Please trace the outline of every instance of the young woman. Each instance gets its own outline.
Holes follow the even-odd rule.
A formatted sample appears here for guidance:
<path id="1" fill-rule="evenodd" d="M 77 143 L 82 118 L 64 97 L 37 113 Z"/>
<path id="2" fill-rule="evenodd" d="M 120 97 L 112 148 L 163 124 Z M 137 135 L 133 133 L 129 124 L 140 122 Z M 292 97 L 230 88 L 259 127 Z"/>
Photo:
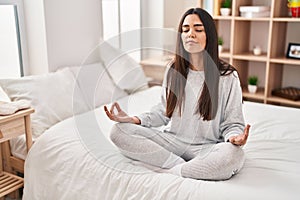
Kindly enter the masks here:
<path id="1" fill-rule="evenodd" d="M 161 103 L 153 107 L 151 111 L 138 116 L 129 116 L 120 108 L 119 104 L 115 102 L 110 109 L 104 107 L 106 114 L 110 119 L 120 123 L 115 124 L 111 133 L 111 139 L 124 155 L 148 166 L 156 166 L 167 172 L 190 178 L 208 180 L 225 180 L 230 178 L 242 168 L 244 161 L 244 154 L 241 146 L 246 143 L 250 126 L 245 127 L 242 109 L 242 93 L 238 76 L 233 67 L 220 61 L 218 56 L 217 33 L 212 17 L 201 8 L 191 8 L 183 16 L 179 25 L 175 60 L 166 74 L 163 87 Z M 166 125 L 164 131 L 155 130 L 151 127 L 156 127 Z M 116 107 L 117 113 L 113 112 Z"/>

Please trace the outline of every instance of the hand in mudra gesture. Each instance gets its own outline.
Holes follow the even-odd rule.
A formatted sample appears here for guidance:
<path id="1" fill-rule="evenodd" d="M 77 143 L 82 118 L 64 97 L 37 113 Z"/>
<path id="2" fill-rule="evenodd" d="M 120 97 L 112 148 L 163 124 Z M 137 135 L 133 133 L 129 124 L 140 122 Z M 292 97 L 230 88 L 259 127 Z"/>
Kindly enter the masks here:
<path id="1" fill-rule="evenodd" d="M 248 123 L 244 129 L 244 132 L 242 134 L 235 136 L 233 136 L 229 138 L 229 142 L 231 142 L 233 144 L 241 146 L 245 144 L 246 144 L 249 134 L 250 125 Z"/>
<path id="2" fill-rule="evenodd" d="M 133 117 L 128 116 L 127 113 L 122 110 L 120 106 L 117 102 L 114 102 L 111 107 L 109 111 L 107 107 L 108 106 L 104 106 L 104 110 L 107 116 L 112 120 L 118 122 L 125 123 L 129 123 L 140 124 L 140 120 L 136 117 L 135 116 Z M 114 111 L 116 107 L 117 113 L 114 112 Z"/>

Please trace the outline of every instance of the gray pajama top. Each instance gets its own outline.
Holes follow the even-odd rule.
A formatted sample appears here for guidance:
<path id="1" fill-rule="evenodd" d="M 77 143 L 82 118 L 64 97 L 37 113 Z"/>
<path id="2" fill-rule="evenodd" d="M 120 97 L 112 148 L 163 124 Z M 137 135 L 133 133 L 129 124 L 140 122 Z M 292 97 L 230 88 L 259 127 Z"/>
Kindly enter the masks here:
<path id="1" fill-rule="evenodd" d="M 166 78 L 164 80 L 160 103 L 152 108 L 150 112 L 143 113 L 137 117 L 141 120 L 141 125 L 147 127 L 155 127 L 164 126 L 164 132 L 168 132 L 170 134 L 174 134 L 178 140 L 190 144 L 206 144 L 217 143 L 227 141 L 232 136 L 242 134 L 245 126 L 242 108 L 242 93 L 238 76 L 236 72 L 226 76 L 220 76 L 219 86 L 218 110 L 214 119 L 209 121 L 205 121 L 200 117 L 199 113 L 195 113 L 198 99 L 201 93 L 204 80 L 204 71 L 197 71 L 189 70 L 185 91 L 185 99 L 182 108 L 182 112 L 181 117 L 177 108 L 175 109 L 171 118 L 169 118 L 165 115 L 166 109 L 166 95 L 165 97 Z"/>

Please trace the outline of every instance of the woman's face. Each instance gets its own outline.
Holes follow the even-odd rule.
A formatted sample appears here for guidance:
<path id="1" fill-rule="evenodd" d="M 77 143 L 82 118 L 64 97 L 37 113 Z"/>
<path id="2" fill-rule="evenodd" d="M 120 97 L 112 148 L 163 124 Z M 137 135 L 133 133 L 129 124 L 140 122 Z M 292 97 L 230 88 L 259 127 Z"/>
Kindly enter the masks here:
<path id="1" fill-rule="evenodd" d="M 183 23 L 182 28 L 181 38 L 182 38 L 183 45 L 186 51 L 190 53 L 198 53 L 204 50 L 206 46 L 206 35 L 203 24 L 198 15 L 194 14 L 191 14 L 186 16 Z"/>

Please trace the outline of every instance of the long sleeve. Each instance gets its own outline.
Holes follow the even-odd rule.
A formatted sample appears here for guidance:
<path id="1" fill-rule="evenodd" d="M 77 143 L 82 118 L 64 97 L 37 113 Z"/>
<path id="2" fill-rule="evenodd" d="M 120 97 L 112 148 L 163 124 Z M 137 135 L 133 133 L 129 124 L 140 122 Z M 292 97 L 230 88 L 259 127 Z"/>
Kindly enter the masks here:
<path id="1" fill-rule="evenodd" d="M 197 101 L 201 91 L 201 87 L 204 80 L 204 71 L 197 72 L 190 70 L 187 79 L 187 84 L 185 89 L 186 93 L 186 96 L 184 104 L 183 111 L 180 116 L 178 112 L 174 112 L 171 119 L 165 116 L 166 108 L 166 95 L 165 97 L 166 78 L 165 77 L 161 97 L 161 102 L 152 108 L 150 112 L 144 113 L 138 116 L 141 121 L 141 126 L 152 127 L 156 127 L 169 124 L 164 130 L 173 134 L 175 134 L 178 139 L 184 142 L 192 144 L 200 144 L 213 143 L 227 141 L 231 136 L 238 135 L 242 133 L 245 125 L 242 107 L 242 93 L 238 76 L 235 72 L 227 76 L 220 77 L 219 94 L 219 105 L 217 114 L 214 120 L 208 121 L 203 121 L 200 117 L 198 113 L 194 113 L 195 105 L 197 105 Z"/>
<path id="2" fill-rule="evenodd" d="M 232 73 L 233 78 L 227 80 L 231 80 L 231 83 L 226 82 L 223 86 L 223 91 L 225 92 L 223 95 L 223 106 L 222 111 L 223 113 L 221 118 L 220 127 L 220 131 L 225 141 L 229 141 L 227 140 L 232 136 L 238 135 L 242 133 L 245 126 L 244 118 L 243 114 L 242 105 L 242 91 L 240 86 L 240 82 L 237 73 Z"/>
<path id="3" fill-rule="evenodd" d="M 158 104 L 152 107 L 150 111 L 137 116 L 140 120 L 141 121 L 141 125 L 147 127 L 158 127 L 163 125 L 167 125 L 169 123 L 170 119 L 165 115 L 166 111 L 166 97 L 165 90 L 167 85 L 166 83 L 166 79 L 167 71 L 168 71 L 167 69 L 164 78 L 164 80 L 162 85 L 161 98 L 161 102 Z"/>

